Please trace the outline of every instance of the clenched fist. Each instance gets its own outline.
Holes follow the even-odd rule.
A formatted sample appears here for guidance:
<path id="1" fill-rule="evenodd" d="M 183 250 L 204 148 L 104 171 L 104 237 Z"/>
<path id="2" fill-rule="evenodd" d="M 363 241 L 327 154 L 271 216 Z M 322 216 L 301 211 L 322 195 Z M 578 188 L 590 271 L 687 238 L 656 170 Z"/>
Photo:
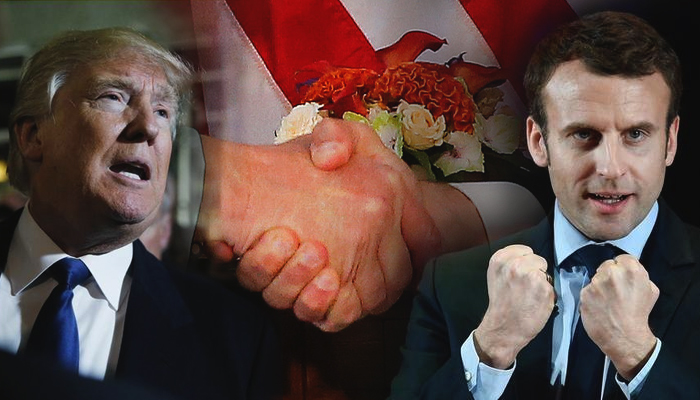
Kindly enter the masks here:
<path id="1" fill-rule="evenodd" d="M 646 270 L 635 257 L 624 253 L 613 260 L 608 260 L 602 263 L 588 285 L 581 290 L 580 299 L 580 310 L 582 323 L 589 336 L 611 360 L 622 377 L 629 379 L 634 377 L 653 351 L 656 341 L 648 323 L 649 315 L 659 295 L 659 288 L 650 280 Z"/>
<path id="2" fill-rule="evenodd" d="M 474 338 L 480 360 L 495 368 L 506 369 L 513 363 L 519 351 L 529 343 L 544 327 L 554 307 L 556 295 L 547 271 L 547 264 L 545 259 L 533 253 L 532 249 L 523 245 L 511 245 L 497 251 L 490 259 L 487 274 L 489 305 L 482 321 L 474 333 Z"/>

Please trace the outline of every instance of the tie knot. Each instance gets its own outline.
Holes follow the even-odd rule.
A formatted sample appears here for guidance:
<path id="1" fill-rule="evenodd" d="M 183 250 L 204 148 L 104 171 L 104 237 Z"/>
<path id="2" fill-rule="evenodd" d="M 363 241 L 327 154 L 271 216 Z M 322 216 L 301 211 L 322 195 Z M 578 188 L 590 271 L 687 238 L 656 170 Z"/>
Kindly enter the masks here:
<path id="1" fill-rule="evenodd" d="M 593 275 L 602 262 L 613 258 L 620 254 L 624 253 L 620 248 L 608 243 L 603 244 L 590 244 L 582 247 L 573 253 L 562 262 L 560 268 L 570 269 L 575 266 L 584 266 L 588 269 L 589 276 L 594 276 Z"/>
<path id="2" fill-rule="evenodd" d="M 90 276 L 90 272 L 84 263 L 80 259 L 66 257 L 54 263 L 50 268 L 52 276 L 59 282 L 59 285 L 66 285 L 71 290 L 86 280 Z"/>

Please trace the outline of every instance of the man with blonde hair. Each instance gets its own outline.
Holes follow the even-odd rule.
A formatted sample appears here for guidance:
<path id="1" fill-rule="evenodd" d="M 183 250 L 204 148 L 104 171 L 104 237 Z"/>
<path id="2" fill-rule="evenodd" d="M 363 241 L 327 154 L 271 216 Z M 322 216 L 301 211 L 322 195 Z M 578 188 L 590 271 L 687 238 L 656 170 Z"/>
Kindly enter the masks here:
<path id="1" fill-rule="evenodd" d="M 19 83 L 16 107 L 10 117 L 11 128 L 9 172 L 12 184 L 28 195 L 27 205 L 0 225 L 0 349 L 92 378 L 123 380 L 185 398 L 270 398 L 275 393 L 279 382 L 276 344 L 266 308 L 246 297 L 199 278 L 168 268 L 147 251 L 138 238 L 157 216 L 165 188 L 175 129 L 192 80 L 192 69 L 174 54 L 135 31 L 118 27 L 98 30 L 66 32 L 49 42 L 27 62 Z"/>

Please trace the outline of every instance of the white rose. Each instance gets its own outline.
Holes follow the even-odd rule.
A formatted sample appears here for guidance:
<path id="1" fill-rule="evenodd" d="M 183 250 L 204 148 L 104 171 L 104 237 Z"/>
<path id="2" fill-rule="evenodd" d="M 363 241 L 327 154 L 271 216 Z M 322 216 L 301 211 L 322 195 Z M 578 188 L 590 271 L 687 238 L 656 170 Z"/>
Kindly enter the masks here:
<path id="1" fill-rule="evenodd" d="M 288 115 L 283 118 L 281 122 L 280 127 L 276 130 L 275 135 L 274 143 L 277 144 L 283 143 L 303 135 L 310 134 L 318 122 L 322 121 L 322 116 L 318 114 L 322 105 L 312 102 L 295 106 Z"/>
<path id="2" fill-rule="evenodd" d="M 496 152 L 502 154 L 511 154 L 519 147 L 522 126 L 519 118 L 505 114 L 496 114 L 487 119 L 478 113 L 475 120 L 474 129 L 480 140 L 487 146 Z"/>
<path id="3" fill-rule="evenodd" d="M 455 147 L 453 149 L 442 154 L 439 159 L 435 161 L 434 165 L 442 170 L 445 176 L 461 171 L 476 172 L 484 172 L 484 157 L 481 148 L 481 144 L 478 138 L 474 135 L 459 131 L 455 131 L 449 133 L 444 140 Z"/>
<path id="4" fill-rule="evenodd" d="M 401 100 L 396 112 L 401 116 L 403 135 L 405 145 L 417 150 L 425 150 L 434 146 L 438 146 L 442 144 L 446 129 L 444 116 L 434 119 L 432 115 L 426 108 L 421 105 L 408 103 L 403 100 Z"/>

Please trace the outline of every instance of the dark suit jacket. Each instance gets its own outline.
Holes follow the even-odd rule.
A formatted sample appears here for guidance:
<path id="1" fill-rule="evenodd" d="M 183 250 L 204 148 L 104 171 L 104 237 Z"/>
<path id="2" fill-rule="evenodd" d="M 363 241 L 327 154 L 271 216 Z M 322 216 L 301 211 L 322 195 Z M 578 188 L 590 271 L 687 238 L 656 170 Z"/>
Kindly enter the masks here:
<path id="1" fill-rule="evenodd" d="M 227 289 L 200 275 L 187 274 L 164 265 L 145 249 L 137 240 L 134 244 L 134 256 L 129 271 L 132 281 L 115 380 L 163 392 L 168 395 L 184 399 L 271 399 L 280 392 L 282 371 L 278 347 L 268 308 L 253 295 Z M 19 212 L 0 224 L 0 268 L 4 268 L 10 241 L 19 216 Z"/>
<path id="2" fill-rule="evenodd" d="M 404 359 L 399 373 L 392 383 L 391 399 L 472 399 L 467 386 L 460 354 L 460 347 L 480 321 L 488 305 L 486 271 L 489 259 L 494 252 L 508 244 L 519 243 L 527 245 L 548 261 L 550 272 L 553 264 L 553 232 L 551 220 L 547 218 L 537 226 L 494 244 L 442 256 L 431 262 L 425 270 L 414 304 L 404 347 L 402 351 Z M 649 320 L 652 330 L 662 341 L 661 351 L 645 382 L 637 399 L 700 399 L 700 264 L 700 230 L 684 223 L 660 200 L 659 216 L 641 257 L 641 262 L 647 269 L 651 279 L 660 289 L 660 295 L 651 313 Z M 548 384 L 551 373 L 551 348 L 553 318 L 550 318 L 544 329 L 518 354 L 514 373 L 502 397 L 506 399 L 554 399 L 553 388 Z M 606 386 L 606 398 L 625 398 L 613 378 L 612 365 Z"/>
<path id="3" fill-rule="evenodd" d="M 90 400 L 180 400 L 180 397 L 170 396 L 164 392 L 123 381 L 101 381 L 83 377 L 57 368 L 42 361 L 28 358 L 0 351 L 0 398 L 10 400 L 38 400 L 55 399 Z"/>

